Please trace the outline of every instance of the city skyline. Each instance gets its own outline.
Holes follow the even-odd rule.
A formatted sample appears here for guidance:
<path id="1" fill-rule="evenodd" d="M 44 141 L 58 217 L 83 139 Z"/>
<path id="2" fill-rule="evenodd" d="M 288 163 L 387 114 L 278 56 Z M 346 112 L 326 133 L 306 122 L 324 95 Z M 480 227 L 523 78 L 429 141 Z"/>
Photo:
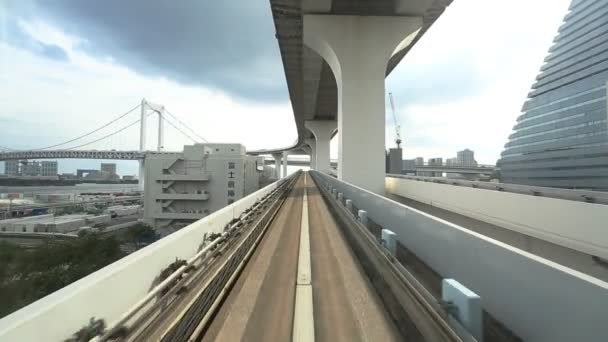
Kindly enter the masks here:
<path id="1" fill-rule="evenodd" d="M 94 8 L 62 2 L 52 9 L 34 1 L 30 3 L 5 3 L 0 32 L 0 49 L 7 57 L 1 64 L 3 72 L 2 92 L 7 95 L 0 112 L 0 122 L 7 130 L 0 140 L 0 145 L 15 148 L 29 148 L 54 143 L 77 136 L 83 127 L 93 128 L 137 103 L 144 97 L 165 105 L 211 142 L 241 142 L 249 149 L 279 147 L 291 145 L 296 135 L 270 19 L 270 10 L 266 3 L 248 5 L 245 12 L 239 10 L 235 15 L 247 16 L 247 21 L 264 23 L 249 33 L 226 28 L 226 36 L 255 35 L 256 51 L 245 60 L 232 56 L 223 60 L 213 59 L 211 65 L 226 74 L 220 77 L 202 63 L 185 70 L 154 60 L 147 64 L 142 62 L 152 52 L 140 41 L 129 47 L 133 57 L 123 56 L 115 45 L 104 40 L 114 30 L 93 17 Z M 419 156 L 448 156 L 456 150 L 468 147 L 476 151 L 480 163 L 495 164 L 519 111 L 522 99 L 541 62 L 567 7 L 568 0 L 535 2 L 515 1 L 506 4 L 484 1 L 455 2 L 438 22 L 387 79 L 387 91 L 393 92 L 404 139 L 404 159 Z M 201 44 L 221 54 L 227 46 L 213 36 L 203 35 Z M 184 58 L 184 46 L 163 41 L 174 52 L 162 50 L 168 60 Z M 167 137 L 167 149 L 178 150 L 187 142 L 175 135 Z M 182 23 L 166 23 L 178 31 L 203 29 L 186 20 Z M 387 111 L 386 146 L 392 148 L 394 136 L 390 115 Z M 136 174 L 136 163 L 124 162 L 117 165 L 123 173 Z M 84 161 L 63 163 L 66 169 L 85 168 L 92 162 Z M 138 32 L 135 27 L 118 28 L 126 38 Z M 512 16 L 508 13 L 518 16 L 519 25 L 514 28 L 506 24 Z M 98 16 L 110 15 L 116 5 L 110 3 Z M 40 98 L 38 102 L 26 101 L 25 95 L 35 92 Z M 158 15 L 158 6 L 148 6 L 151 18 Z M 239 75 L 248 82 L 229 82 L 234 75 Z M 488 15 L 470 17 L 473 8 Z M 334 138 L 332 156 L 338 154 Z M 78 16 L 77 22 L 67 21 L 72 16 Z M 212 119 L 219 112 L 223 120 Z M 209 51 L 196 49 L 196 55 Z M 454 40 L 453 35 L 461 36 L 463 40 Z M 78 123 L 71 122 L 73 117 L 79 117 Z M 81 115 L 84 109 L 91 115 Z M 99 36 L 90 35 L 94 30 Z"/>

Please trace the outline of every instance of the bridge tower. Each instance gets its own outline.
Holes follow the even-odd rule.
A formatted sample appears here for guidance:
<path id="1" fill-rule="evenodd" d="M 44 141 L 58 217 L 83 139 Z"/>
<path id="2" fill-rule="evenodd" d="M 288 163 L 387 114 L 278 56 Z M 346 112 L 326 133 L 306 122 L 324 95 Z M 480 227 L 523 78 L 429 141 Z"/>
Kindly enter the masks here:
<path id="1" fill-rule="evenodd" d="M 148 109 L 152 110 L 158 114 L 157 146 L 156 151 L 161 152 L 164 148 L 164 117 L 165 107 L 148 102 L 144 97 L 141 104 L 140 134 L 140 141 L 139 152 L 146 152 L 146 134 Z M 139 178 L 138 186 L 140 191 L 144 191 L 145 175 L 145 158 L 139 161 Z"/>

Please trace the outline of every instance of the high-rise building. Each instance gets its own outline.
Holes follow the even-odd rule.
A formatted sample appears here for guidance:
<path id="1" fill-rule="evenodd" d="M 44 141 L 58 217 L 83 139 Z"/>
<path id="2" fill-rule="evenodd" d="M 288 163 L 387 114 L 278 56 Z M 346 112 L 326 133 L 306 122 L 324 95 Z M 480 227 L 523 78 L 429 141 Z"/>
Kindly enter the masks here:
<path id="1" fill-rule="evenodd" d="M 5 163 L 5 174 L 9 176 L 16 176 L 20 175 L 19 161 L 17 160 L 7 160 Z"/>
<path id="2" fill-rule="evenodd" d="M 116 165 L 115 163 L 101 163 L 101 165 L 100 169 L 102 172 L 106 172 L 110 174 L 111 175 L 116 175 L 117 172 L 115 171 L 117 170 Z"/>
<path id="3" fill-rule="evenodd" d="M 463 149 L 465 150 L 459 151 L 457 152 L 456 163 L 456 165 L 461 166 L 472 167 L 477 166 L 477 163 L 474 157 L 474 151 L 467 149 Z"/>
<path id="4" fill-rule="evenodd" d="M 608 135 L 607 92 L 608 70 L 608 2 L 604 0 L 573 0 L 549 52 L 523 107 L 499 161 L 502 182 L 568 188 L 608 189 Z"/>
<path id="5" fill-rule="evenodd" d="M 147 157 L 145 163 L 144 221 L 165 234 L 200 219 L 221 208 L 259 189 L 259 176 L 263 171 L 263 159 L 258 170 L 258 158 L 245 155 L 245 146 L 238 144 L 206 144 L 185 145 L 183 153 L 174 153 L 152 154 Z"/>

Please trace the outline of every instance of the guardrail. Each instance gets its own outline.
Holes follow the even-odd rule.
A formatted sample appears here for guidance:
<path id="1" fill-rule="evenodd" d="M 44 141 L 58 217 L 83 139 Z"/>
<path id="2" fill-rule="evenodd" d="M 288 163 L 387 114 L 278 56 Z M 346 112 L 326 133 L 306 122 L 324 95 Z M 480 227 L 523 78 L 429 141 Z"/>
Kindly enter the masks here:
<path id="1" fill-rule="evenodd" d="M 89 317 L 102 318 L 107 322 L 115 322 L 131 307 L 147 295 L 161 270 L 165 268 L 177 259 L 187 260 L 197 254 L 206 233 L 221 233 L 227 224 L 236 219 L 255 203 L 295 175 L 293 174 L 249 195 L 238 201 L 221 209 L 202 219 L 79 280 L 5 317 L 0 320 L 0 341 L 63 341 L 89 321 Z"/>
<path id="2" fill-rule="evenodd" d="M 499 183 L 475 181 L 459 180 L 440 177 L 431 177 L 411 176 L 396 174 L 388 174 L 385 176 L 390 177 L 406 179 L 423 182 L 428 182 L 442 184 L 446 184 L 467 187 L 505 192 L 509 192 L 534 196 L 547 197 L 575 201 L 588 202 L 600 204 L 608 204 L 608 192 L 600 191 L 579 190 L 544 187 L 532 186 L 515 184 Z"/>
<path id="3" fill-rule="evenodd" d="M 525 341 L 608 341 L 608 326 L 605 319 L 605 313 L 608 306 L 608 283 L 602 281 L 513 247 L 363 189 L 318 172 L 312 171 L 317 180 L 333 187 L 358 208 L 367 211 L 368 218 L 383 227 L 396 233 L 398 241 L 444 278 L 453 278 L 481 296 L 483 308 Z"/>

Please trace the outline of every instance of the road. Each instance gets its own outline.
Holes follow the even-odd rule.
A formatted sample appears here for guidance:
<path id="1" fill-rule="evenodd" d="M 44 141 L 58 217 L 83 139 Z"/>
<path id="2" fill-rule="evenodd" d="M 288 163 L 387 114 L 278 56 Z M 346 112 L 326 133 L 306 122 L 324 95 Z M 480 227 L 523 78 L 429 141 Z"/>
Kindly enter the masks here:
<path id="1" fill-rule="evenodd" d="M 202 341 L 291 341 L 294 312 L 296 274 L 297 270 L 304 181 L 302 175 L 269 228 L 265 236 L 205 334 Z M 385 312 L 379 300 L 342 236 L 335 221 L 312 180 L 309 176 L 307 180 L 309 211 L 315 339 L 319 341 L 396 341 L 400 340 L 397 330 Z"/>

